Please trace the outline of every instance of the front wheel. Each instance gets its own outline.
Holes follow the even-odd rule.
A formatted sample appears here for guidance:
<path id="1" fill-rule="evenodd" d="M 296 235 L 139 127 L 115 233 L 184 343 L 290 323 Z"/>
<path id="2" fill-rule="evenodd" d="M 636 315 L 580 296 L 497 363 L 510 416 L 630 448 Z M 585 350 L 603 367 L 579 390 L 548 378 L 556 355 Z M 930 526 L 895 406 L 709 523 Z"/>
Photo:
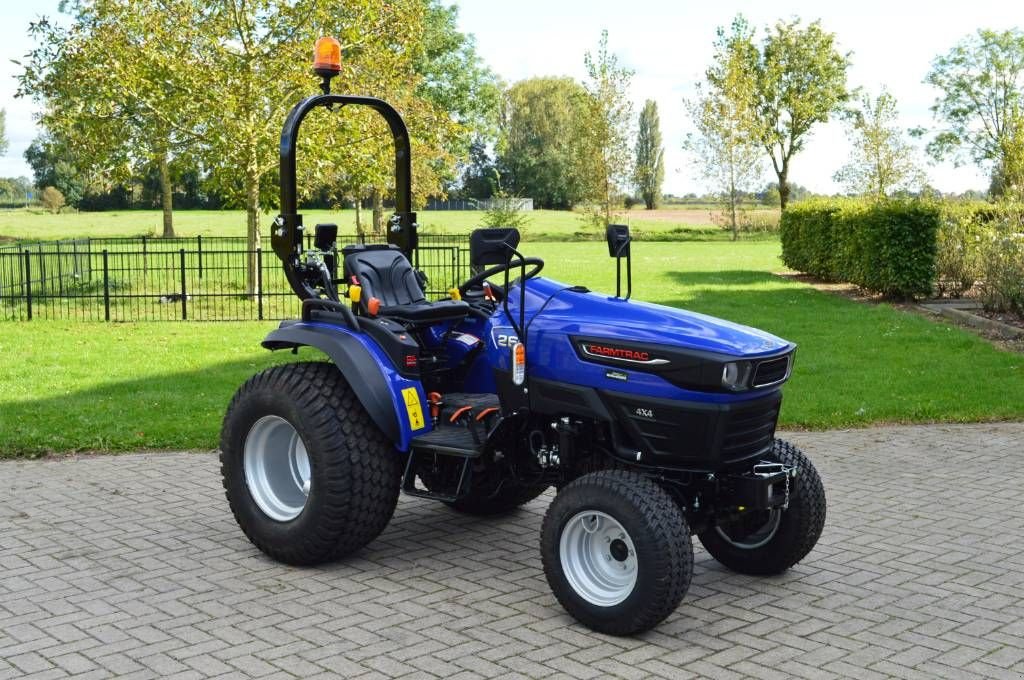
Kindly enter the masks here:
<path id="1" fill-rule="evenodd" d="M 692 544 L 687 523 L 678 506 L 664 490 L 646 477 L 632 472 L 609 470 L 585 474 L 562 489 L 551 504 L 544 519 L 541 542 L 544 571 L 553 593 L 565 609 L 580 622 L 597 631 L 614 635 L 630 635 L 653 628 L 675 610 L 689 587 L 693 566 Z"/>
<path id="2" fill-rule="evenodd" d="M 228 409 L 221 433 L 221 460 L 223 481 L 229 505 L 241 529 L 256 547 L 279 562 L 309 566 L 341 557 L 366 545 L 384 529 L 396 508 L 402 465 L 393 446 L 373 422 L 336 366 L 328 363 L 293 363 L 271 368 L 256 375 L 238 390 Z"/>
<path id="3" fill-rule="evenodd" d="M 803 559 L 816 544 L 822 532 L 826 514 L 826 502 L 823 484 L 812 462 L 796 447 L 782 440 L 776 440 L 771 456 L 773 460 L 797 469 L 787 508 L 761 511 L 748 511 L 734 522 L 715 524 L 697 536 L 702 544 L 716 560 L 733 571 L 754 575 L 771 575 L 783 572 Z"/>

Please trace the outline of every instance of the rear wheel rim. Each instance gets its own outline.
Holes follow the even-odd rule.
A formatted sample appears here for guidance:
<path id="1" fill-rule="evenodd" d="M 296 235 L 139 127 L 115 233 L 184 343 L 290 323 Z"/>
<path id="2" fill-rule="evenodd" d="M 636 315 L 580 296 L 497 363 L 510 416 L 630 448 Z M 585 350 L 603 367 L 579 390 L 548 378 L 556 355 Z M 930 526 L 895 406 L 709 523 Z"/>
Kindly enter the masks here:
<path id="1" fill-rule="evenodd" d="M 770 542 L 776 534 L 781 523 L 782 511 L 778 509 L 773 509 L 767 513 L 762 524 L 757 520 L 752 521 L 745 519 L 725 527 L 716 526 L 715 530 L 722 539 L 731 545 L 740 549 L 751 550 L 762 547 Z"/>
<path id="2" fill-rule="evenodd" d="M 251 496 L 261 511 L 273 520 L 285 522 L 295 519 L 304 509 L 311 486 L 311 472 L 308 454 L 305 446 L 295 427 L 285 419 L 275 415 L 269 415 L 261 418 L 252 425 L 245 439 L 243 461 L 246 483 Z"/>
<path id="3" fill-rule="evenodd" d="M 636 584 L 638 569 L 636 550 L 631 538 L 621 523 L 606 513 L 594 510 L 587 510 L 574 515 L 564 526 L 561 533 L 559 549 L 562 571 L 575 593 L 591 604 L 604 607 L 614 606 L 626 600 L 633 591 Z"/>

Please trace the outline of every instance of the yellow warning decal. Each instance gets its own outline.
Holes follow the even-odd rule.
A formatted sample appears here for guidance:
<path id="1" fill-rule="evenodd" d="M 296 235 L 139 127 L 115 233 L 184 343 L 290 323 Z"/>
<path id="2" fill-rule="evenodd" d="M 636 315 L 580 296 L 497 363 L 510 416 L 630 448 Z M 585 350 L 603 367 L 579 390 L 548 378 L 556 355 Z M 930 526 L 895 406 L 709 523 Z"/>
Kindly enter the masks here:
<path id="1" fill-rule="evenodd" d="M 408 416 L 411 429 L 415 431 L 424 427 L 425 423 L 421 405 L 416 387 L 410 387 L 402 390 L 403 397 Z"/>

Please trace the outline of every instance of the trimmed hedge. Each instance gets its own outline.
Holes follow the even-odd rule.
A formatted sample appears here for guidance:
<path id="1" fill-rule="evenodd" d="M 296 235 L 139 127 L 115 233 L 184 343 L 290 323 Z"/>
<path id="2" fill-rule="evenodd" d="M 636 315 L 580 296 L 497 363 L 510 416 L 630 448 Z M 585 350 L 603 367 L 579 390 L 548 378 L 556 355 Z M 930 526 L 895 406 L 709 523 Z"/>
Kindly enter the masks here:
<path id="1" fill-rule="evenodd" d="M 807 201 L 788 207 L 781 220 L 782 259 L 788 267 L 831 281 L 849 282 L 890 297 L 902 299 L 925 296 L 931 294 L 936 271 L 937 236 L 941 219 L 941 209 L 937 203 L 904 200 L 878 201 L 843 199 Z"/>

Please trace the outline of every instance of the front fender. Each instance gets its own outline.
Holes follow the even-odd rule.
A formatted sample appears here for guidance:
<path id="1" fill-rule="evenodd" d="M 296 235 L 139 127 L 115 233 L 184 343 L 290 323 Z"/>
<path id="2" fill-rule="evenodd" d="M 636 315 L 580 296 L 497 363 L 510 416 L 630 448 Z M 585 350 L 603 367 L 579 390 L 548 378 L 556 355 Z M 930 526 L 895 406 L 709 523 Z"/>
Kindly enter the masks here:
<path id="1" fill-rule="evenodd" d="M 408 451 L 411 438 L 430 431 L 429 406 L 421 383 L 401 376 L 387 356 L 370 337 L 338 326 L 314 322 L 298 322 L 285 325 L 271 332 L 261 344 L 271 350 L 311 346 L 327 354 L 348 382 L 354 393 L 377 426 L 401 451 Z"/>

